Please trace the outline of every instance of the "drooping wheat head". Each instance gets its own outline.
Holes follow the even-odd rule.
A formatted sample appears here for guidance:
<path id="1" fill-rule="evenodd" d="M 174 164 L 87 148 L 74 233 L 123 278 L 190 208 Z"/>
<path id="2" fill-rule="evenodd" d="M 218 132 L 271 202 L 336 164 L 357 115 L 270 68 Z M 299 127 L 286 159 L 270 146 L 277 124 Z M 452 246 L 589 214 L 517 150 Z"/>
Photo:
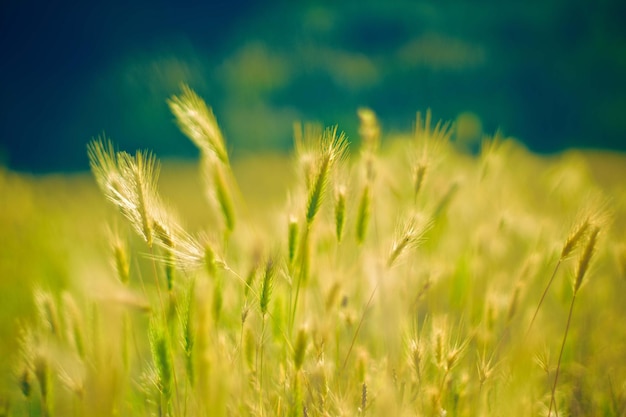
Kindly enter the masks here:
<path id="1" fill-rule="evenodd" d="M 171 97 L 168 101 L 170 109 L 176 118 L 177 123 L 182 132 L 204 153 L 214 153 L 220 161 L 227 165 L 230 163 L 223 136 L 216 119 L 211 108 L 206 105 L 205 101 L 186 85 L 183 85 L 181 95 Z"/>

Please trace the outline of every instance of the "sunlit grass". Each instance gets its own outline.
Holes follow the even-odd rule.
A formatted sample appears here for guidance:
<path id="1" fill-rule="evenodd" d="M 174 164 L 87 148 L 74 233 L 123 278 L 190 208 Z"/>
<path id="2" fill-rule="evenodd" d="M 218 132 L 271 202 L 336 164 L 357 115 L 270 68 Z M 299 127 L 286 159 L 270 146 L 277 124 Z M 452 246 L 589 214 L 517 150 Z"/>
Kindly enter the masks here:
<path id="1" fill-rule="evenodd" d="M 298 127 L 298 155 L 253 155 L 240 159 L 230 158 L 211 112 L 192 112 L 199 98 L 188 104 L 184 96 L 172 101 L 189 108 L 184 117 L 209 117 L 213 142 L 202 148 L 201 164 L 164 161 L 158 181 L 146 153 L 118 153 L 114 148 L 94 171 L 111 205 L 88 175 L 34 178 L 0 170 L 1 216 L 4 243 L 0 266 L 3 299 L 0 410 L 7 406 L 8 415 L 160 415 L 183 416 L 244 415 L 425 415 L 429 416 L 546 415 L 550 408 L 559 415 L 620 415 L 626 411 L 625 272 L 626 157 L 618 154 L 573 151 L 548 157 L 533 155 L 512 138 L 486 137 L 477 156 L 454 142 L 454 126 L 432 121 L 430 112 L 418 116 L 415 132 L 392 138 L 381 134 L 374 112 L 360 110 L 363 148 L 343 148 L 339 131 Z M 191 129 L 207 120 L 179 121 Z M 215 169 L 219 169 L 222 183 L 216 183 Z"/>

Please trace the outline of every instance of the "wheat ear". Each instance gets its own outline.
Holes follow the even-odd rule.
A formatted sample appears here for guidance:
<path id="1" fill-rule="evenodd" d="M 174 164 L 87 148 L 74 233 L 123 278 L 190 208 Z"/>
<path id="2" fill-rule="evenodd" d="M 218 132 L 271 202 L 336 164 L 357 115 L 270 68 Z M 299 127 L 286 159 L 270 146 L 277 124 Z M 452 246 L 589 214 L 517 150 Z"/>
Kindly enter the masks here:
<path id="1" fill-rule="evenodd" d="M 560 256 L 549 280 L 543 292 L 532 318 L 527 331 L 527 335 L 529 333 L 538 314 L 540 308 L 553 281 L 562 262 L 570 256 L 583 239 L 588 231 L 591 225 L 589 216 L 587 218 L 573 229 L 567 238 L 562 249 Z"/>
<path id="2" fill-rule="evenodd" d="M 228 165 L 229 161 L 228 154 L 226 150 L 224 138 L 211 108 L 192 90 L 187 85 L 183 85 L 181 95 L 171 97 L 168 101 L 170 109 L 176 118 L 177 123 L 182 132 L 199 148 L 204 152 L 209 153 L 213 153 L 224 163 Z"/>
<path id="3" fill-rule="evenodd" d="M 578 292 L 582 286 L 584 277 L 588 269 L 595 250 L 598 236 L 600 231 L 600 227 L 594 226 L 590 232 L 589 237 L 582 253 L 576 270 L 573 290 L 573 294 L 563 339 L 557 363 L 554 382 L 551 393 L 551 399 L 548 414 L 549 416 L 554 405 L 556 416 L 558 417 L 558 408 L 556 405 L 555 393 L 560 371 L 562 357 L 568 333 L 571 323 L 572 314 L 575 302 Z"/>

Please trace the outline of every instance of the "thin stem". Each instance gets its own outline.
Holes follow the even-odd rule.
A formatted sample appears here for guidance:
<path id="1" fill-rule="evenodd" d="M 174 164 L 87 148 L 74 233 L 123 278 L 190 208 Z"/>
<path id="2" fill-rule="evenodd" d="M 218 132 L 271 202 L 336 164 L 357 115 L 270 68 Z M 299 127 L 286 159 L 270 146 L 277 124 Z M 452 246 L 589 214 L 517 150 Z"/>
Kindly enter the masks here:
<path id="1" fill-rule="evenodd" d="M 439 404 L 442 404 L 443 400 L 444 390 L 445 384 L 449 375 L 450 371 L 450 369 L 446 369 L 445 371 L 439 387 L 438 398 Z"/>
<path id="2" fill-rule="evenodd" d="M 343 363 L 342 372 L 346 368 L 348 360 L 350 356 L 354 346 L 361 327 L 362 327 L 363 322 L 368 309 L 378 288 L 378 283 L 372 291 L 367 303 L 366 303 L 365 307 L 358 324 L 351 342 L 350 346 Z"/>
<path id="3" fill-rule="evenodd" d="M 308 250 L 309 252 L 308 243 L 310 229 L 308 224 L 302 237 L 302 241 L 300 249 L 300 269 L 297 275 L 296 290 L 293 303 L 290 320 L 289 333 L 291 335 L 293 330 L 299 297 L 300 290 L 301 284 L 307 273 L 309 260 L 308 255 L 309 257 Z"/>
<path id="4" fill-rule="evenodd" d="M 259 412 L 262 417 L 263 415 L 263 368 L 264 346 L 264 342 L 265 320 L 265 316 L 264 314 L 262 321 L 261 337 L 261 341 L 259 349 L 260 350 L 259 369 Z"/>
<path id="5" fill-rule="evenodd" d="M 558 261 L 554 269 L 550 279 L 541 297 L 533 316 L 526 333 L 526 337 L 527 337 L 538 314 L 540 308 L 554 279 L 556 275 L 560 265 L 563 260 L 562 256 Z"/>
<path id="6" fill-rule="evenodd" d="M 551 395 L 551 400 L 548 415 L 550 415 L 554 404 L 556 416 L 558 417 L 558 407 L 556 407 L 555 394 L 557 384 L 559 375 L 561 362 L 568 333 L 571 321 L 574 304 L 576 297 L 576 291 L 574 293 L 570 307 L 565 332 L 562 343 L 558 359 L 555 377 Z"/>
<path id="7" fill-rule="evenodd" d="M 151 247 L 152 258 L 152 262 L 155 280 L 159 301 L 161 306 L 162 314 L 163 319 L 164 323 L 168 323 L 168 319 L 164 304 L 161 290 L 159 280 L 154 253 L 154 249 Z M 170 326 L 166 326 L 166 334 L 168 343 L 171 343 L 171 330 Z M 176 373 L 175 366 L 173 366 L 172 371 L 174 383 L 174 387 L 178 387 L 178 385 Z M 180 398 L 176 394 L 176 407 L 178 412 L 180 413 L 181 406 L 180 405 Z M 174 355 L 170 348 L 169 354 L 171 363 L 175 365 L 175 360 Z M 167 413 L 171 405 L 168 400 L 168 408 Z"/>
<path id="8" fill-rule="evenodd" d="M 156 263 L 156 258 L 154 253 L 154 249 L 152 247 L 150 248 L 151 252 L 153 270 L 157 292 L 162 313 L 163 313 L 163 318 L 164 322 L 167 322 L 167 316 L 163 300 L 161 288 L 160 287 L 158 273 Z"/>

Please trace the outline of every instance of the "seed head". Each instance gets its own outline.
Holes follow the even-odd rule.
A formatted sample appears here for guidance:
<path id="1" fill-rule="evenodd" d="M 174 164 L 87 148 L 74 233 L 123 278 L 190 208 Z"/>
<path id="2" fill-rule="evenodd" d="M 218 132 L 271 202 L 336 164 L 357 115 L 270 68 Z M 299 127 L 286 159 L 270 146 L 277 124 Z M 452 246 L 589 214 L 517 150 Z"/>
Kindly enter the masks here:
<path id="1" fill-rule="evenodd" d="M 357 243 L 361 244 L 364 242 L 367 232 L 370 214 L 371 196 L 370 184 L 365 184 L 360 197 L 357 215 L 356 224 L 356 235 Z"/>
<path id="2" fill-rule="evenodd" d="M 235 226 L 235 211 L 230 190 L 224 173 L 223 168 L 220 164 L 210 164 L 209 162 L 208 166 L 211 173 L 211 177 L 215 196 L 218 202 L 228 231 L 232 231 Z"/>
<path id="3" fill-rule="evenodd" d="M 228 156 L 222 134 L 212 110 L 197 94 L 186 85 L 182 85 L 182 94 L 178 96 L 173 96 L 167 101 L 170 109 L 176 118 L 177 123 L 182 132 L 205 154 L 215 154 L 222 163 L 228 164 Z"/>
<path id="4" fill-rule="evenodd" d="M 290 215 L 288 223 L 288 260 L 290 265 L 292 265 L 295 259 L 297 246 L 298 232 L 298 220 L 294 215 Z"/>
<path id="5" fill-rule="evenodd" d="M 345 221 L 346 201 L 346 187 L 342 185 L 337 187 L 335 195 L 335 224 L 336 238 L 338 242 L 341 242 L 342 238 Z"/>
<path id="6" fill-rule="evenodd" d="M 314 174 L 309 186 L 307 202 L 306 217 L 307 224 L 311 224 L 321 206 L 327 182 L 333 167 L 345 157 L 347 149 L 347 141 L 343 133 L 337 134 L 337 126 L 333 128 L 327 128 L 324 132 L 321 139 L 320 146 L 316 160 L 316 166 L 313 170 Z"/>
<path id="7" fill-rule="evenodd" d="M 561 252 L 560 259 L 566 259 L 576 248 L 585 236 L 591 226 L 589 216 L 584 221 L 579 224 L 572 230 L 567 239 L 563 247 Z"/>
<path id="8" fill-rule="evenodd" d="M 359 108 L 357 112 L 360 121 L 359 134 L 362 140 L 362 144 L 364 151 L 374 153 L 378 150 L 380 143 L 380 138 L 381 130 L 376 115 L 373 110 L 366 108 Z"/>
<path id="9" fill-rule="evenodd" d="M 134 157 L 125 152 L 119 152 L 115 153 L 111 142 L 103 139 L 98 139 L 91 142 L 88 146 L 88 154 L 92 171 L 103 193 L 121 212 L 128 219 L 139 235 L 143 237 L 150 248 L 153 242 L 153 224 L 155 213 L 164 212 L 156 191 L 156 186 L 159 170 L 159 165 L 154 155 L 148 152 L 138 151 Z"/>
<path id="10" fill-rule="evenodd" d="M 259 303 L 261 312 L 264 317 L 267 314 L 272 291 L 273 289 L 273 283 L 276 267 L 274 259 L 271 256 L 267 261 L 265 267 L 263 279 L 261 283 L 261 289 Z"/>
<path id="11" fill-rule="evenodd" d="M 149 334 L 151 350 L 157 378 L 156 383 L 159 390 L 168 401 L 172 393 L 173 373 L 173 367 L 171 357 L 171 350 L 169 341 L 167 336 L 167 332 L 163 325 L 153 319 L 150 325 L 150 330 Z"/>
<path id="12" fill-rule="evenodd" d="M 394 239 L 387 262 L 387 266 L 390 267 L 394 264 L 401 254 L 410 248 L 418 246 L 423 240 L 425 233 L 430 229 L 431 222 L 416 215 L 412 215 L 399 227 Z"/>
<path id="13" fill-rule="evenodd" d="M 306 351 L 308 340 L 308 333 L 307 329 L 303 327 L 298 332 L 294 349 L 294 364 L 296 371 L 300 370 L 304 361 L 304 358 Z"/>
<path id="14" fill-rule="evenodd" d="M 428 108 L 423 119 L 422 114 L 418 110 L 416 117 L 415 134 L 414 134 L 416 141 L 421 142 L 435 141 L 436 142 L 446 142 L 450 139 L 452 132 L 451 122 L 446 122 L 438 121 L 435 126 L 431 129 L 432 112 Z"/>
<path id="15" fill-rule="evenodd" d="M 595 247 L 597 242 L 597 238 L 601 228 L 594 226 L 590 233 L 587 243 L 580 258 L 575 277 L 574 293 L 576 294 L 582 285 L 584 276 L 587 271 L 592 257 L 595 251 Z"/>

